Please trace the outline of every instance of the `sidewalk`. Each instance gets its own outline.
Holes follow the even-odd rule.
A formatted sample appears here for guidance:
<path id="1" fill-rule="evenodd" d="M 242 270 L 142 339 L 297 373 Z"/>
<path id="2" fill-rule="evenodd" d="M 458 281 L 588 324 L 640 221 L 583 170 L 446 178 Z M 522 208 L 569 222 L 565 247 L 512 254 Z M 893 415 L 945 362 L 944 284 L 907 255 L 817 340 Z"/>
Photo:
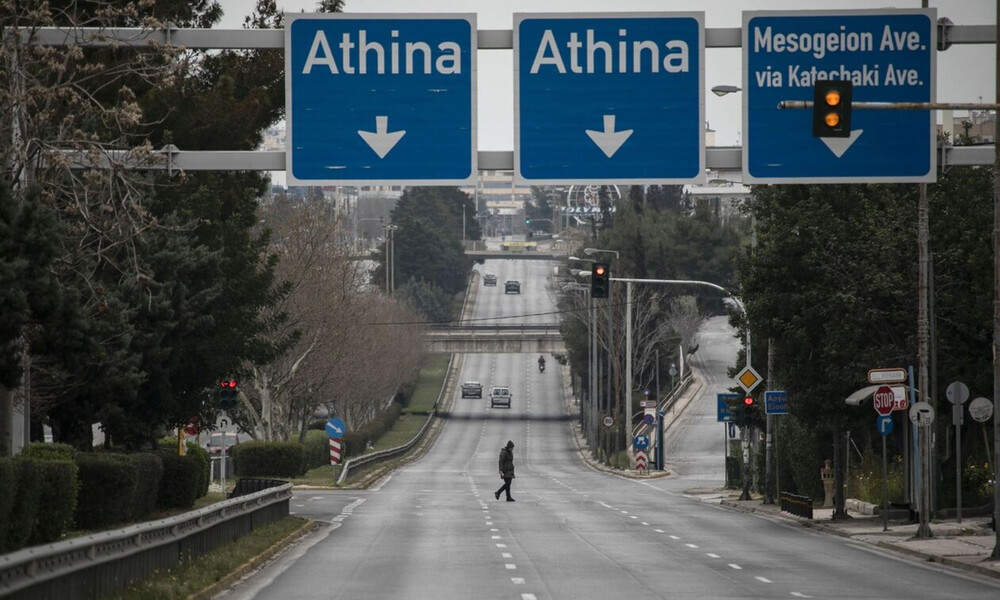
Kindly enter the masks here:
<path id="1" fill-rule="evenodd" d="M 889 519 L 887 531 L 883 531 L 882 517 L 847 510 L 848 519 L 832 520 L 833 508 L 815 508 L 811 520 L 780 511 L 777 504 L 764 505 L 761 497 L 739 501 L 740 490 L 692 490 L 691 494 L 708 501 L 718 498 L 722 506 L 742 511 L 763 514 L 824 532 L 849 538 L 859 542 L 929 561 L 1000 579 L 1000 560 L 990 560 L 996 541 L 995 532 L 991 529 L 989 516 L 963 518 L 961 525 L 955 520 L 932 520 L 929 524 L 932 538 L 915 538 L 919 524 Z"/>

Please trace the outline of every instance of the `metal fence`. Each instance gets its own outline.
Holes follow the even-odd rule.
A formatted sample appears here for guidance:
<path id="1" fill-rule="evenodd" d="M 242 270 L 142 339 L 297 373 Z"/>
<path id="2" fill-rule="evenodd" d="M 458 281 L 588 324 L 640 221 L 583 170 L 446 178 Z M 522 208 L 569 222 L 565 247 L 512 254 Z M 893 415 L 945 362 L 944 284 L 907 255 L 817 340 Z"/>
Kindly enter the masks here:
<path id="1" fill-rule="evenodd" d="M 289 501 L 292 495 L 291 484 L 285 484 L 231 499 L 173 517 L 72 539 L 45 546 L 37 546 L 0 556 L 0 597 L 12 600 L 78 600 L 99 598 L 117 591 L 156 572 L 172 568 L 183 562 L 194 559 L 218 547 L 231 542 L 263 526 L 281 519 L 289 514 Z"/>

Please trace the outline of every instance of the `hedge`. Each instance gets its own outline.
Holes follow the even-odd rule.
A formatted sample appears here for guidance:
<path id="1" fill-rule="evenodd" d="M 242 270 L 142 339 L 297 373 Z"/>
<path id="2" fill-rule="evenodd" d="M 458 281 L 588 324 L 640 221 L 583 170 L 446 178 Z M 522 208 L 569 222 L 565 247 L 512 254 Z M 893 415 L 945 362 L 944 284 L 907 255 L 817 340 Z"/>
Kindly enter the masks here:
<path id="1" fill-rule="evenodd" d="M 132 507 L 135 502 L 138 483 L 137 463 L 129 460 L 123 455 L 96 453 L 79 453 L 76 458 L 80 488 L 75 517 L 76 527 L 80 529 L 103 529 L 113 525 L 129 521 L 134 511 Z"/>
<path id="2" fill-rule="evenodd" d="M 201 481 L 197 493 L 197 497 L 201 497 L 207 494 L 209 486 L 211 482 L 211 462 L 209 453 L 206 449 L 193 442 L 186 442 L 186 455 L 193 458 L 198 464 L 201 471 Z M 158 439 L 158 449 L 161 457 L 168 454 L 177 456 L 177 438 L 172 436 L 168 436 Z"/>
<path id="3" fill-rule="evenodd" d="M 11 520 L 15 518 L 13 514 L 14 499 L 17 491 L 17 483 L 16 473 L 14 465 L 14 459 L 4 457 L 0 459 L 0 490 L 4 490 L 0 495 L 0 554 L 11 550 L 6 547 L 6 532 L 10 525 Z"/>
<path id="4" fill-rule="evenodd" d="M 312 469 L 330 464 L 329 436 L 323 431 L 310 430 L 306 432 L 306 437 L 304 445 L 304 452 L 307 470 Z"/>
<path id="5" fill-rule="evenodd" d="M 175 449 L 173 452 L 167 451 L 161 451 L 163 475 L 159 488 L 157 501 L 160 508 L 176 508 L 189 509 L 193 507 L 203 484 L 203 469 L 196 452 L 186 456 L 178 456 Z"/>
<path id="6" fill-rule="evenodd" d="M 17 480 L 16 490 L 13 496 L 13 503 L 6 530 L 0 538 L 4 546 L 4 551 L 11 551 L 24 547 L 30 539 L 38 513 L 39 500 L 42 494 L 41 467 L 42 462 L 31 458 L 15 457 L 13 461 L 14 473 Z"/>
<path id="7" fill-rule="evenodd" d="M 55 443 L 33 442 L 23 448 L 20 454 L 21 456 L 45 460 L 60 460 L 73 461 L 76 454 L 76 449 L 71 445 L 63 443 Z"/>
<path id="8" fill-rule="evenodd" d="M 243 477 L 271 477 L 288 478 L 302 476 L 306 471 L 305 449 L 304 445 L 292 442 L 249 442 L 236 445 L 232 449 L 232 453 L 236 475 Z"/>
<path id="9" fill-rule="evenodd" d="M 402 406 L 396 402 L 392 402 L 387 409 L 356 431 L 345 434 L 343 439 L 342 458 L 346 460 L 350 457 L 363 454 L 366 450 L 369 442 L 375 442 L 391 429 L 401 414 Z"/>
<path id="10" fill-rule="evenodd" d="M 158 454 L 149 453 L 127 454 L 127 459 L 134 464 L 137 470 L 136 493 L 132 512 L 129 520 L 138 521 L 147 519 L 156 509 L 158 502 L 157 498 L 160 490 L 164 469 L 162 460 Z"/>
<path id="11" fill-rule="evenodd" d="M 78 498 L 79 483 L 77 479 L 78 469 L 75 463 L 62 459 L 39 460 L 41 486 L 42 492 L 38 500 L 36 520 L 29 542 L 32 545 L 46 544 L 58 541 L 73 524 L 73 518 Z M 60 455 L 56 452 L 53 456 Z"/>

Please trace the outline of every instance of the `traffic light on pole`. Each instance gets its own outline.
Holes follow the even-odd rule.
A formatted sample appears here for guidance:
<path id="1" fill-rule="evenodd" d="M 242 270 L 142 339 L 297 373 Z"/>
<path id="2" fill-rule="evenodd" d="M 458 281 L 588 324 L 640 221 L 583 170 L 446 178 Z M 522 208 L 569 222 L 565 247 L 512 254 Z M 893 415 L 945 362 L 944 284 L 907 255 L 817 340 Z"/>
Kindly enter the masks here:
<path id="1" fill-rule="evenodd" d="M 529 218 L 525 218 L 525 224 L 526 226 L 530 226 L 531 222 L 531 219 Z"/>
<path id="2" fill-rule="evenodd" d="M 225 410 L 231 410 L 237 405 L 239 397 L 238 383 L 234 378 L 220 381 L 220 389 L 218 393 L 218 403 L 221 408 Z"/>
<path id="3" fill-rule="evenodd" d="M 852 83 L 846 80 L 825 80 L 815 82 L 814 89 L 813 112 L 813 137 L 850 137 L 851 125 Z"/>
<path id="4" fill-rule="evenodd" d="M 608 298 L 610 294 L 610 278 L 609 265 L 606 263 L 594 263 L 592 267 L 591 276 L 591 298 Z"/>
<path id="5" fill-rule="evenodd" d="M 753 412 L 752 412 L 755 401 L 752 396 L 748 394 L 743 400 L 743 404 L 741 414 L 743 420 L 742 425 L 749 425 L 753 420 Z"/>

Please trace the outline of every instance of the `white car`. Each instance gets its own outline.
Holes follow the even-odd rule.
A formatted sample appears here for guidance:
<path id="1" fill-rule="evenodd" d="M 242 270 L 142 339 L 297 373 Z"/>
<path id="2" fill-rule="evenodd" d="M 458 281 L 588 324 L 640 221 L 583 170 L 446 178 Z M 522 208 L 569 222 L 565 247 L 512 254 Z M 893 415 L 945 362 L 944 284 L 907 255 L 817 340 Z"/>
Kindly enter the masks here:
<path id="1" fill-rule="evenodd" d="M 505 386 L 494 386 L 491 390 L 489 398 L 490 398 L 490 407 L 493 408 L 498 406 L 510 408 L 511 406 L 512 395 L 509 388 Z"/>

